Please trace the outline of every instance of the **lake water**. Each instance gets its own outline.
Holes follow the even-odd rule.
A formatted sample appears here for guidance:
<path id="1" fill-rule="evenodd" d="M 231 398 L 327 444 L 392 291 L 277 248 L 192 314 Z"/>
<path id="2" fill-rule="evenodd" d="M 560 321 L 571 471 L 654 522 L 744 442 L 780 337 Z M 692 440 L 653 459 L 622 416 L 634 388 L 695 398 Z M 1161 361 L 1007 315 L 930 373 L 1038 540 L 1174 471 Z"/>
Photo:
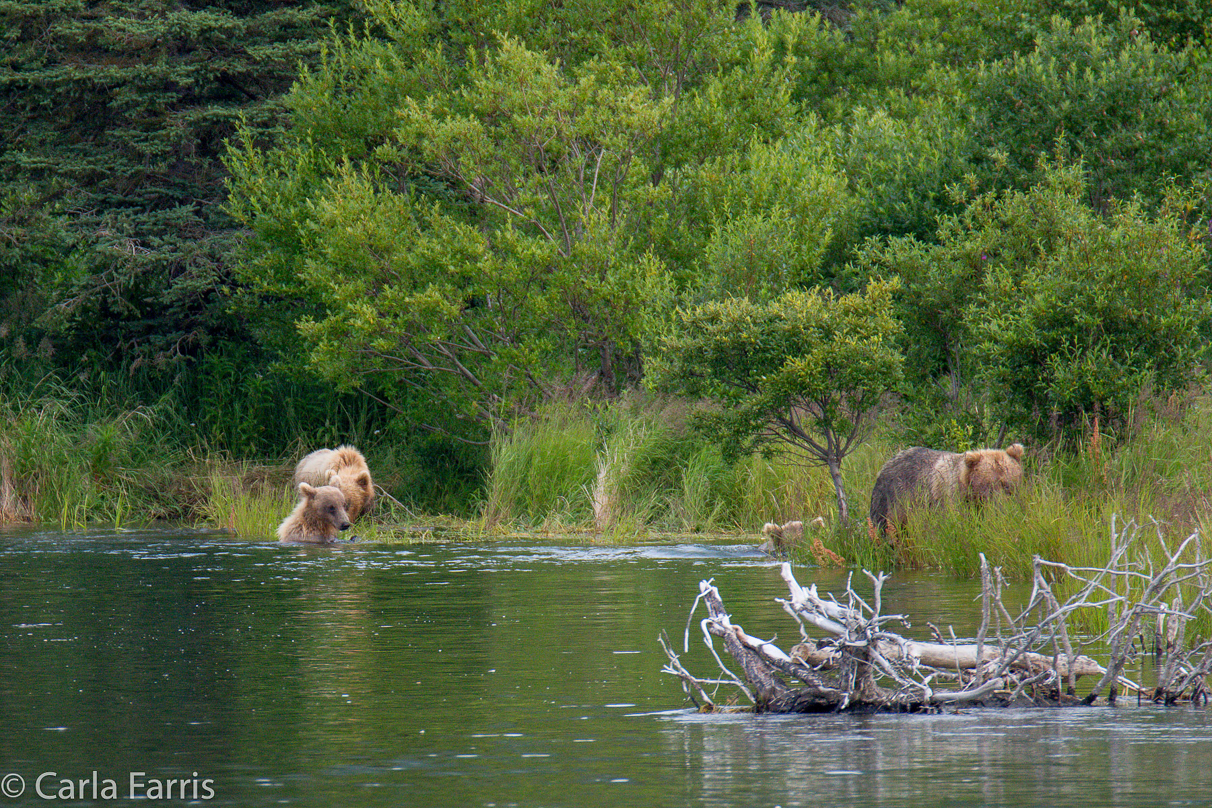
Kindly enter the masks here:
<path id="1" fill-rule="evenodd" d="M 660 671 L 665 658 L 656 638 L 665 629 L 679 644 L 700 579 L 714 578 L 735 620 L 751 632 L 791 646 L 796 628 L 772 599 L 786 594 L 776 565 L 749 547 L 687 543 L 617 548 L 525 542 L 287 547 L 192 531 L 168 530 L 68 534 L 24 529 L 0 533 L 0 806 L 60 803 L 274 806 L 800 806 L 1042 805 L 1121 806 L 1212 805 L 1212 714 L 1202 709 L 1123 706 L 1059 711 L 980 711 L 934 716 L 770 716 L 697 714 L 689 708 L 678 682 Z M 939 575 L 896 575 L 884 590 L 885 609 L 917 617 L 910 634 L 923 637 L 926 620 L 971 634 L 978 587 Z M 798 580 L 840 592 L 843 573 L 797 568 Z M 695 628 L 687 664 L 701 676 L 715 673 Z"/>

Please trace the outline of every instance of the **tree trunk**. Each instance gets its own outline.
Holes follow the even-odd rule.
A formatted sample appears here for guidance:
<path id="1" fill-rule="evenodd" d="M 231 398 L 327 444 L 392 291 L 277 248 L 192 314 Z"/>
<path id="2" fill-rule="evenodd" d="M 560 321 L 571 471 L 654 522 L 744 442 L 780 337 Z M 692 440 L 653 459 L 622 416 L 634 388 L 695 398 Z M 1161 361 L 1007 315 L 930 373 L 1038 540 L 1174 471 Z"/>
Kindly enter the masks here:
<path id="1" fill-rule="evenodd" d="M 840 460 L 836 457 L 830 457 L 827 461 L 827 466 L 831 477 L 833 481 L 838 504 L 838 514 L 839 524 L 845 524 L 849 522 L 849 509 L 840 468 Z"/>

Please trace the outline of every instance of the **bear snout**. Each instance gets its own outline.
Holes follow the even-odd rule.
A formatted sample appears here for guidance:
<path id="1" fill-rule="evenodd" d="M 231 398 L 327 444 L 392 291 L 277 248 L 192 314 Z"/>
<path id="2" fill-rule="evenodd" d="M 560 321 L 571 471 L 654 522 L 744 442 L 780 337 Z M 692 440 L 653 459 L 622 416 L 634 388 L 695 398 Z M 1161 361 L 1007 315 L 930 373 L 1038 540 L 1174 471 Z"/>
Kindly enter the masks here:
<path id="1" fill-rule="evenodd" d="M 349 521 L 342 521 L 338 527 L 340 531 L 344 531 L 350 529 L 351 525 Z"/>

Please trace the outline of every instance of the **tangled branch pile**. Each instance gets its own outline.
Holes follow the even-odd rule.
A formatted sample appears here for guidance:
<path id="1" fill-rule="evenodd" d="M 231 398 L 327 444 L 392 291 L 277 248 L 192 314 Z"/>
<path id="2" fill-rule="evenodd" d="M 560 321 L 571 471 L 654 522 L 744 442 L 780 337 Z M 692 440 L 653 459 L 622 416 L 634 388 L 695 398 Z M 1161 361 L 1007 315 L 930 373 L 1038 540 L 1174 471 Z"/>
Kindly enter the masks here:
<path id="1" fill-rule="evenodd" d="M 802 640 L 787 653 L 772 643 L 752 636 L 731 621 L 718 590 L 709 579 L 700 583 L 700 593 L 691 610 L 691 621 L 701 601 L 709 614 L 700 622 L 704 641 L 720 666 L 721 677 L 706 680 L 690 674 L 666 636 L 660 638 L 669 660 L 662 671 L 679 677 L 687 694 L 702 710 L 715 710 L 720 687 L 736 687 L 752 704 L 755 712 L 892 711 L 927 711 L 959 706 L 1061 706 L 1094 704 L 1105 691 L 1112 705 L 1121 689 L 1168 705 L 1183 701 L 1208 704 L 1207 678 L 1212 669 L 1212 641 L 1197 637 L 1192 621 L 1202 617 L 1202 627 L 1212 626 L 1212 559 L 1205 555 L 1198 531 L 1171 550 L 1158 527 L 1154 545 L 1135 523 L 1118 530 L 1112 523 L 1110 561 L 1102 568 L 1073 567 L 1035 558 L 1032 595 L 1017 618 L 1003 604 L 1004 577 L 982 557 L 982 612 L 979 632 L 974 639 L 945 641 L 936 629 L 933 642 L 914 641 L 888 629 L 892 625 L 909 625 L 906 615 L 883 613 L 882 589 L 889 576 L 864 571 L 874 590 L 869 598 L 860 597 L 848 579 L 844 602 L 800 585 L 785 562 L 780 570 L 790 595 L 776 600 L 798 623 Z M 1123 676 L 1126 665 L 1146 648 L 1151 633 L 1157 683 L 1147 689 Z M 1094 636 L 1078 637 L 1068 626 L 1074 614 L 1105 609 L 1108 629 Z M 734 674 L 718 653 L 712 638 L 717 636 L 742 673 Z M 1076 680 L 1096 676 L 1095 684 L 1081 699 L 1076 696 Z M 1105 665 L 1080 652 L 1091 646 L 1108 650 Z M 809 627 L 827 635 L 822 641 L 810 638 Z M 1054 592 L 1073 592 L 1062 603 Z M 682 652 L 689 648 L 689 621 Z"/>

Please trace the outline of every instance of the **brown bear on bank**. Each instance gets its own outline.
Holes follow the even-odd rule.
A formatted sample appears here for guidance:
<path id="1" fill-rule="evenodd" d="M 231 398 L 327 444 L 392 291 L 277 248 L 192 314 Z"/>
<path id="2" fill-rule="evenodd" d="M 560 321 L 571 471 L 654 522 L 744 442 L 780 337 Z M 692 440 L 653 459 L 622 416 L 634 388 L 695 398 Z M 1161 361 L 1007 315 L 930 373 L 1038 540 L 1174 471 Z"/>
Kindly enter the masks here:
<path id="1" fill-rule="evenodd" d="M 336 540 L 340 533 L 350 527 L 350 522 L 346 509 L 344 496 L 339 488 L 332 486 L 314 487 L 305 482 L 298 485 L 300 499 L 293 511 L 279 526 L 277 532 L 280 542 L 301 542 L 326 543 Z"/>
<path id="2" fill-rule="evenodd" d="M 297 465 L 293 480 L 295 485 L 305 482 L 313 486 L 335 486 L 344 493 L 346 507 L 350 520 L 356 520 L 370 508 L 374 501 L 375 491 L 369 470 L 363 455 L 353 446 L 343 445 L 335 449 L 322 449 L 314 451 L 304 457 Z"/>
<path id="3" fill-rule="evenodd" d="M 998 494 L 1013 492 L 1021 482 L 1023 445 L 1015 443 L 1005 450 L 985 449 L 959 453 L 945 452 L 919 447 L 903 450 L 887 462 L 879 473 L 873 490 L 869 517 L 872 531 L 883 532 L 891 521 L 895 527 L 902 527 L 910 507 L 917 503 L 935 506 L 956 498 L 972 501 L 985 501 Z"/>

